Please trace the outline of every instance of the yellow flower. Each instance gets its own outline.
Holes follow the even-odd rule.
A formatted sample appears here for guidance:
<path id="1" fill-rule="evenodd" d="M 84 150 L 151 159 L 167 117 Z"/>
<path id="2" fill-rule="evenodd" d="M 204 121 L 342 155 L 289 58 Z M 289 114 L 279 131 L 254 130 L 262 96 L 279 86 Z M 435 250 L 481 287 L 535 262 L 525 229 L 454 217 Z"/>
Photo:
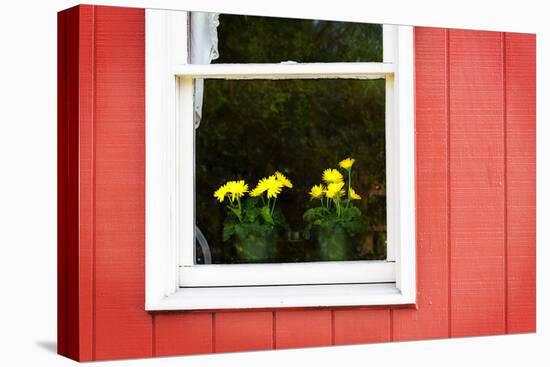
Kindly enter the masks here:
<path id="1" fill-rule="evenodd" d="M 326 188 L 321 184 L 317 185 L 314 185 L 311 189 L 309 193 L 312 199 L 322 198 L 320 197 L 322 197 L 324 193 Z"/>
<path id="2" fill-rule="evenodd" d="M 252 191 L 250 195 L 253 196 L 259 196 L 263 193 L 267 191 L 267 197 L 269 198 L 276 197 L 281 191 L 283 187 L 283 183 L 279 181 L 275 175 L 272 175 L 266 178 L 262 178 L 258 183 L 256 187 Z"/>
<path id="3" fill-rule="evenodd" d="M 226 183 L 219 188 L 219 189 L 214 192 L 214 196 L 219 202 L 223 202 L 224 199 L 228 192 L 228 188 Z"/>
<path id="4" fill-rule="evenodd" d="M 329 198 L 334 199 L 334 197 L 338 194 L 340 197 L 343 194 L 342 189 L 344 185 L 344 182 L 339 182 L 337 183 L 330 183 L 326 191 L 326 196 Z"/>
<path id="5" fill-rule="evenodd" d="M 283 184 L 283 186 L 290 188 L 294 187 L 293 186 L 290 180 L 285 177 L 281 172 L 277 171 L 276 170 L 275 175 L 276 179 Z"/>
<path id="6" fill-rule="evenodd" d="M 265 190 L 262 191 L 258 186 L 257 187 L 250 191 L 250 196 L 252 197 L 256 197 L 261 195 Z"/>
<path id="7" fill-rule="evenodd" d="M 347 158 L 339 162 L 339 166 L 342 168 L 347 169 L 345 170 L 350 170 L 353 165 L 355 161 L 355 159 L 351 158 Z"/>
<path id="8" fill-rule="evenodd" d="M 243 181 L 245 180 L 240 180 L 238 181 L 230 181 L 226 184 L 227 188 L 227 193 L 228 191 L 231 195 L 231 201 L 233 201 L 242 197 L 247 191 L 248 193 L 248 185 Z"/>
<path id="9" fill-rule="evenodd" d="M 350 188 L 349 191 L 350 196 L 352 200 L 360 200 L 361 198 L 361 196 L 357 194 L 353 188 Z"/>
<path id="10" fill-rule="evenodd" d="M 264 178 L 260 179 L 256 187 L 251 191 L 250 196 L 256 197 L 259 196 L 268 189 L 267 180 L 267 178 Z"/>
<path id="11" fill-rule="evenodd" d="M 322 179 L 328 184 L 333 183 L 338 183 L 343 182 L 343 177 L 341 173 L 338 170 L 334 169 L 326 169 L 323 173 Z"/>
<path id="12" fill-rule="evenodd" d="M 276 176 L 273 175 L 268 177 L 266 181 L 267 191 L 267 195 L 268 199 L 275 197 L 276 198 L 277 196 L 281 191 L 283 187 L 283 183 L 277 180 Z"/>

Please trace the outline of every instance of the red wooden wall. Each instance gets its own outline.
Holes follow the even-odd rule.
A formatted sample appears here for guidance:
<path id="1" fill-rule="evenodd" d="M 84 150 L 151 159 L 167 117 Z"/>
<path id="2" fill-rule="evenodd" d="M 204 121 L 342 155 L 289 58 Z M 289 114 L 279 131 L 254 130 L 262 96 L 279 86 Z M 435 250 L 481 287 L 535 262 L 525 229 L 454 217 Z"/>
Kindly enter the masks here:
<path id="1" fill-rule="evenodd" d="M 145 313 L 144 309 L 144 217 L 145 190 L 144 9 L 80 6 L 59 13 L 59 308 L 58 353 L 81 361 L 376 342 L 526 332 L 535 332 L 535 35 L 423 28 L 415 28 L 416 171 L 418 300 L 416 308 L 271 309 L 254 311 Z"/>

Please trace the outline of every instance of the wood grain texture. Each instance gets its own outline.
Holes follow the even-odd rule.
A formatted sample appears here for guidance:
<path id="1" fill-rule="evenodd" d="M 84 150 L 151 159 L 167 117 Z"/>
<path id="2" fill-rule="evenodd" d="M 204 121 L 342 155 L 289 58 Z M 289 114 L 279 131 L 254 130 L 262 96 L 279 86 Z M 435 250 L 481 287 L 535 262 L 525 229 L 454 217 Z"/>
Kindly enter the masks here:
<path id="1" fill-rule="evenodd" d="M 530 332 L 536 331 L 536 162 L 536 35 L 516 34 L 506 34 L 505 39 L 506 133 L 507 221 L 507 289 L 507 328 L 509 333 Z"/>
<path id="2" fill-rule="evenodd" d="M 291 310 L 289 311 L 277 311 L 275 314 L 275 323 L 276 327 L 275 336 L 277 349 L 292 348 L 297 348 L 332 345 L 332 312 L 328 310 Z"/>
<path id="3" fill-rule="evenodd" d="M 450 96 L 450 194 L 451 266 L 451 336 L 501 334 L 505 332 L 505 278 L 504 163 L 503 67 L 502 52 L 502 33 L 492 32 L 449 30 Z"/>
<path id="4" fill-rule="evenodd" d="M 144 311 L 145 257 L 144 244 L 145 236 L 145 80 L 144 9 L 105 7 L 94 7 L 95 53 L 95 107 L 94 111 L 95 171 L 95 358 L 102 359 L 151 357 L 152 353 L 152 316 Z"/>
<path id="5" fill-rule="evenodd" d="M 400 309 L 394 311 L 393 324 L 393 332 L 394 340 L 406 340 L 448 337 L 448 218 L 448 158 L 447 59 L 447 36 L 449 32 L 445 29 L 423 28 L 416 27 L 415 32 L 415 94 L 416 162 L 417 270 L 417 309 Z"/>
<path id="6" fill-rule="evenodd" d="M 217 312 L 214 317 L 214 349 L 216 353 L 221 352 L 230 352 L 260 350 L 267 350 L 273 348 L 273 316 L 272 312 L 266 311 L 238 311 L 236 312 Z"/>
<path id="7" fill-rule="evenodd" d="M 82 361 L 88 361 L 93 359 L 94 333 L 94 271 L 95 215 L 95 200 L 94 195 L 95 191 L 93 166 L 94 162 L 94 95 L 95 91 L 94 84 L 94 67 L 93 6 L 83 6 L 78 8 L 80 13 L 79 38 L 79 57 L 81 61 L 79 65 L 79 145 L 78 149 L 79 181 L 79 267 L 80 288 L 79 295 L 79 309 L 80 349 L 79 356 Z"/>
<path id="8" fill-rule="evenodd" d="M 213 317 L 211 313 L 198 313 L 159 313 L 154 316 L 154 341 L 155 345 L 154 352 L 154 356 L 165 356 L 209 353 L 213 353 L 213 328 L 212 321 Z"/>
<path id="9" fill-rule="evenodd" d="M 58 303 L 59 353 L 81 361 L 288 348 L 534 331 L 536 322 L 535 231 L 535 36 L 528 35 L 422 28 L 415 28 L 415 84 L 417 243 L 417 308 L 286 309 L 219 312 L 183 312 L 147 313 L 144 308 L 145 129 L 144 68 L 144 9 L 91 6 L 80 6 L 59 13 L 58 138 Z"/>
<path id="10" fill-rule="evenodd" d="M 366 309 L 362 310 L 338 310 L 334 311 L 333 333 L 334 345 L 349 344 L 359 344 L 379 342 L 386 342 L 390 341 L 391 334 L 390 323 L 390 310 L 386 309 Z"/>

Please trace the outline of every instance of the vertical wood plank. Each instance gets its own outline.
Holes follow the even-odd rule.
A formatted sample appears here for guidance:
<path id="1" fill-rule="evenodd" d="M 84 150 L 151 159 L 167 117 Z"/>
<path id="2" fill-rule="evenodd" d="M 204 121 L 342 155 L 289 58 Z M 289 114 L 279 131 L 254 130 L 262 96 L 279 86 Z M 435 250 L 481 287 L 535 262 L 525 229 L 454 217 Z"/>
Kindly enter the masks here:
<path id="1" fill-rule="evenodd" d="M 508 34 L 505 39 L 505 75 L 506 97 L 506 127 L 507 225 L 507 235 L 508 249 L 507 253 L 508 285 L 507 289 L 508 315 L 507 325 L 509 333 L 532 332 L 536 331 L 536 36 L 528 34 Z"/>
<path id="2" fill-rule="evenodd" d="M 69 67 L 69 45 L 68 18 L 74 10 L 66 10 L 58 14 L 58 126 L 57 130 L 58 148 L 57 163 L 58 167 L 57 186 L 58 193 L 57 206 L 57 235 L 58 239 L 57 258 L 58 273 L 57 278 L 57 350 L 59 354 L 75 359 L 78 355 L 78 349 L 73 345 L 69 345 L 70 340 L 75 340 L 78 334 L 78 328 L 69 329 L 70 324 L 74 325 L 74 319 L 79 317 L 75 314 L 77 302 L 70 302 L 70 298 L 78 296 L 78 289 L 71 289 L 68 283 L 70 270 L 68 261 L 69 235 L 69 215 L 73 214 L 69 205 L 69 152 L 68 110 L 69 104 L 74 103 L 74 98 L 69 97 L 68 73 L 76 66 Z M 68 322 L 72 318 L 72 323 Z"/>
<path id="3" fill-rule="evenodd" d="M 93 360 L 94 356 L 94 248 L 95 237 L 94 230 L 95 217 L 94 206 L 94 174 L 93 170 L 94 154 L 94 61 L 94 6 L 78 6 L 80 15 L 79 26 L 79 125 L 79 145 L 78 149 L 79 169 L 78 185 L 79 193 L 79 276 L 80 280 L 79 301 L 79 308 L 80 318 L 79 322 L 80 350 L 79 357 L 81 361 Z"/>
<path id="4" fill-rule="evenodd" d="M 145 105 L 144 92 L 145 64 L 144 9 L 108 7 L 95 7 L 95 118 L 95 186 L 96 300 L 96 359 L 151 357 L 152 353 L 152 318 L 144 309 L 144 277 L 145 159 Z"/>
<path id="5" fill-rule="evenodd" d="M 440 29 L 415 27 L 415 98 L 416 160 L 417 270 L 417 309 L 394 309 L 393 330 L 394 340 L 405 340 L 439 338 L 448 336 L 448 179 L 448 159 L 447 68 L 447 29 Z"/>
<path id="6" fill-rule="evenodd" d="M 192 313 L 160 313 L 155 315 L 155 356 L 165 356 L 209 353 L 213 353 L 212 317 L 212 313 Z"/>
<path id="7" fill-rule="evenodd" d="M 214 352 L 230 352 L 260 350 L 267 350 L 273 348 L 273 317 L 272 312 L 262 311 L 241 311 L 237 312 L 217 312 L 214 317 Z"/>
<path id="8" fill-rule="evenodd" d="M 276 328 L 275 332 L 276 344 L 276 349 L 293 348 L 298 348 L 320 346 L 327 346 L 332 344 L 332 315 L 330 310 L 290 310 L 288 311 L 279 311 L 275 312 L 275 322 Z"/>
<path id="9" fill-rule="evenodd" d="M 59 297 L 58 336 L 59 353 L 80 361 L 88 361 L 93 359 L 93 249 L 92 173 L 91 164 L 92 160 L 93 88 L 92 82 L 93 68 L 93 33 L 92 18 L 93 8 L 89 6 L 77 6 L 59 13 L 58 47 L 59 51 L 58 88 L 58 179 L 58 240 L 59 246 L 58 293 Z"/>
<path id="10" fill-rule="evenodd" d="M 449 30 L 450 81 L 450 128 L 451 226 L 451 336 L 501 334 L 505 332 L 505 306 L 504 175 L 504 139 L 502 33 L 492 32 Z"/>
<path id="11" fill-rule="evenodd" d="M 390 329 L 390 310 L 386 309 L 375 309 L 371 310 L 334 310 L 334 328 L 333 332 L 335 345 L 348 344 L 355 344 L 381 342 L 386 342 L 390 341 L 391 330 Z"/>

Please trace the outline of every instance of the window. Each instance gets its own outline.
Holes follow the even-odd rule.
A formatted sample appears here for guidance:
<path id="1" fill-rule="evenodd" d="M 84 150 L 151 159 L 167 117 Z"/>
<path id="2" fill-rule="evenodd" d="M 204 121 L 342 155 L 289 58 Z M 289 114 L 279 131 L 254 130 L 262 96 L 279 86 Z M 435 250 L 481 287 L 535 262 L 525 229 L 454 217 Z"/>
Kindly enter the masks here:
<path id="1" fill-rule="evenodd" d="M 150 310 L 406 304 L 415 303 L 414 152 L 412 28 L 408 27 L 155 10 L 146 10 L 146 133 L 146 231 L 146 308 Z M 243 180 L 251 192 L 263 177 L 268 178 L 280 171 L 291 183 L 268 198 L 265 192 L 217 202 L 212 193 L 229 180 Z M 341 172 L 342 197 L 310 200 L 309 191 L 327 167 Z M 320 226 L 303 213 L 320 213 L 319 207 L 360 218 L 347 227 L 340 222 Z M 351 171 L 338 167 L 338 162 L 350 156 L 356 159 Z M 350 181 L 361 200 L 351 200 Z M 248 223 L 241 225 L 246 212 Z"/>

